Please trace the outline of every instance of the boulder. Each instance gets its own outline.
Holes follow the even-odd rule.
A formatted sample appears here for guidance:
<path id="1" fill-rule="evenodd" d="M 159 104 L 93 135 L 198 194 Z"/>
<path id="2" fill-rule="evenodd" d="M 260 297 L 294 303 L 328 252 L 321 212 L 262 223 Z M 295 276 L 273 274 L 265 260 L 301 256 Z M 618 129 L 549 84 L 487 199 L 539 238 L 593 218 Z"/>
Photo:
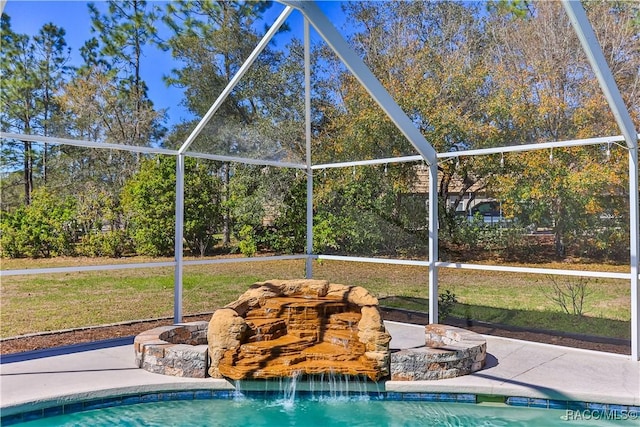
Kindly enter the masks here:
<path id="1" fill-rule="evenodd" d="M 214 378 L 223 378 L 218 369 L 219 362 L 227 351 L 237 349 L 241 344 L 248 328 L 245 319 L 240 316 L 237 312 L 229 308 L 223 308 L 214 313 L 209 324 L 207 335 L 210 361 L 209 375 Z"/>

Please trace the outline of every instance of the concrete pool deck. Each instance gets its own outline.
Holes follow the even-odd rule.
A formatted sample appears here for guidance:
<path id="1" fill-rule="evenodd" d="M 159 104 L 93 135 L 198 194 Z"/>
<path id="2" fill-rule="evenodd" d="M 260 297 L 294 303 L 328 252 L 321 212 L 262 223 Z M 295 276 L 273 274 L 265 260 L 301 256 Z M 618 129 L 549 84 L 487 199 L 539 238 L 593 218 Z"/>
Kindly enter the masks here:
<path id="1" fill-rule="evenodd" d="M 495 396 L 511 396 L 540 399 L 599 403 L 640 407 L 640 363 L 626 356 L 489 336 L 485 336 L 487 343 L 486 368 L 469 375 L 450 379 L 423 381 L 387 381 L 380 390 L 405 393 L 464 393 Z M 28 360 L 4 361 L 0 366 L 0 408 L 2 417 L 25 411 L 26 405 L 31 410 L 57 406 L 80 400 L 89 400 L 123 394 L 198 389 L 225 390 L 233 389 L 233 384 L 225 380 L 180 378 L 151 373 L 135 367 L 133 344 L 120 345 L 54 355 L 54 351 L 43 351 L 39 357 Z M 424 327 L 393 322 L 384 322 L 392 337 L 391 349 L 408 348 L 424 345 Z"/>

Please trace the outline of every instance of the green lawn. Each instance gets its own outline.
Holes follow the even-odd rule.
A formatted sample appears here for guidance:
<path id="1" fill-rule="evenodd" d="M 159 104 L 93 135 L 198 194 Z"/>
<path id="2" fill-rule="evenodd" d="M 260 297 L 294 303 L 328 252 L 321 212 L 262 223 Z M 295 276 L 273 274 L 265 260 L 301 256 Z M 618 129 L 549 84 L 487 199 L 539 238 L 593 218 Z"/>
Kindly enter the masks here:
<path id="1" fill-rule="evenodd" d="M 25 276 L 10 276 L 2 279 L 1 290 L 0 336 L 4 338 L 23 334 L 169 316 L 173 316 L 173 268 L 149 268 L 101 272 L 67 273 Z M 447 269 L 442 268 L 439 274 L 441 291 L 450 290 L 457 296 L 458 302 L 452 314 L 458 317 L 543 329 L 549 329 L 629 339 L 630 329 L 630 290 L 628 282 L 621 280 L 592 280 L 588 285 L 591 293 L 585 301 L 584 316 L 567 315 L 548 297 L 549 277 L 535 275 Z M 235 263 L 185 267 L 183 306 L 184 314 L 210 312 L 234 300 L 253 282 L 275 278 L 299 278 L 304 276 L 304 261 L 270 261 L 251 263 Z M 314 277 L 338 283 L 363 286 L 379 297 L 388 305 L 426 311 L 428 304 L 428 270 L 422 267 L 328 261 L 314 263 Z M 2 269 L 31 268 L 116 262 L 112 260 L 103 260 L 66 258 L 43 260 L 3 260 Z M 588 265 L 589 269 L 624 271 L 626 267 Z M 535 265 L 542 268 L 568 268 L 564 265 Z M 124 262 L 145 262 L 149 259 L 133 258 Z"/>

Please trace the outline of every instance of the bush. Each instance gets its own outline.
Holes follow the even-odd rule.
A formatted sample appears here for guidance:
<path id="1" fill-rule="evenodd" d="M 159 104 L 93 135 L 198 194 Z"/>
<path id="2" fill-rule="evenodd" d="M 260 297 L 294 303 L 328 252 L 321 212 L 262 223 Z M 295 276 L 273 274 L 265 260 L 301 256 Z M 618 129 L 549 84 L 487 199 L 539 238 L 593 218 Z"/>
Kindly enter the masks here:
<path id="1" fill-rule="evenodd" d="M 316 253 L 327 253 L 332 250 L 337 250 L 339 247 L 333 227 L 333 223 L 335 222 L 335 217 L 329 213 L 325 217 L 318 220 L 314 220 L 313 231 L 313 251 Z"/>
<path id="2" fill-rule="evenodd" d="M 120 230 L 112 230 L 104 232 L 95 232 L 84 235 L 75 251 L 80 255 L 95 257 L 98 256 L 104 256 L 116 258 L 120 257 L 128 253 L 133 251 L 132 243 L 124 231 Z"/>
<path id="3" fill-rule="evenodd" d="M 238 244 L 239 249 L 242 254 L 248 257 L 251 257 L 255 255 L 257 251 L 257 244 L 255 235 L 253 227 L 249 225 L 244 225 L 239 232 L 240 240 Z"/>
<path id="4" fill-rule="evenodd" d="M 0 221 L 0 254 L 2 257 L 17 258 L 25 256 L 21 243 L 22 243 L 19 233 L 21 226 L 21 218 L 24 216 L 23 209 L 20 209 L 13 214 L 5 212 L 2 212 L 2 217 Z"/>
<path id="5" fill-rule="evenodd" d="M 438 317 L 440 324 L 450 315 L 458 301 L 456 295 L 449 290 L 445 290 L 445 292 L 439 295 L 438 300 Z"/>
<path id="6" fill-rule="evenodd" d="M 135 245 L 135 252 L 140 255 L 157 256 L 172 255 L 174 249 L 175 227 L 174 217 L 175 209 L 175 159 L 159 157 L 160 158 L 143 161 L 139 172 L 127 182 L 122 194 L 122 209 L 129 222 L 131 236 Z"/>
<path id="7" fill-rule="evenodd" d="M 548 276 L 550 283 L 549 289 L 542 289 L 548 299 L 555 303 L 567 314 L 583 316 L 585 299 L 594 292 L 588 287 L 592 279 L 584 277 L 575 277 L 557 278 L 553 276 Z"/>
<path id="8" fill-rule="evenodd" d="M 576 239 L 575 250 L 579 256 L 586 257 L 593 260 L 623 262 L 628 262 L 629 258 L 629 235 L 628 228 L 616 227 L 603 227 L 587 233 L 579 239 Z"/>
<path id="9" fill-rule="evenodd" d="M 32 192 L 32 204 L 17 209 L 14 213 L 3 212 L 0 224 L 0 241 L 2 245 L 2 255 L 10 257 L 30 257 L 34 258 L 67 255 L 74 255 L 73 245 L 76 232 L 75 213 L 75 204 L 71 198 L 65 198 L 55 197 L 44 189 Z"/>

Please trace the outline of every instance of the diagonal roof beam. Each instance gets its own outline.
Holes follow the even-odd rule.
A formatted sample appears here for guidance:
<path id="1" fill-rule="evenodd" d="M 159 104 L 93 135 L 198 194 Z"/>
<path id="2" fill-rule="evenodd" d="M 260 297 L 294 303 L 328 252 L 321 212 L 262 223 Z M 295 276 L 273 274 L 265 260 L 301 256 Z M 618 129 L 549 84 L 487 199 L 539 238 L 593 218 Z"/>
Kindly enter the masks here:
<path id="1" fill-rule="evenodd" d="M 638 133 L 635 128 L 629 112 L 623 100 L 618 87 L 604 56 L 601 46 L 598 41 L 584 9 L 580 1 L 574 0 L 563 0 L 563 5 L 575 30 L 607 100 L 611 110 L 629 148 L 636 148 L 638 141 Z"/>
<path id="2" fill-rule="evenodd" d="M 304 14 L 325 41 L 383 110 L 397 127 L 430 165 L 437 162 L 436 151 L 427 141 L 411 120 L 402 110 L 362 60 L 351 48 L 314 1 L 280 0 L 286 5 L 296 8 Z"/>
<path id="3" fill-rule="evenodd" d="M 286 20 L 293 10 L 290 6 L 287 6 L 260 41 L 246 60 L 224 89 L 210 108 L 182 145 L 178 151 L 181 155 L 186 151 L 217 111 L 228 96 L 271 40 L 275 34 Z"/>

